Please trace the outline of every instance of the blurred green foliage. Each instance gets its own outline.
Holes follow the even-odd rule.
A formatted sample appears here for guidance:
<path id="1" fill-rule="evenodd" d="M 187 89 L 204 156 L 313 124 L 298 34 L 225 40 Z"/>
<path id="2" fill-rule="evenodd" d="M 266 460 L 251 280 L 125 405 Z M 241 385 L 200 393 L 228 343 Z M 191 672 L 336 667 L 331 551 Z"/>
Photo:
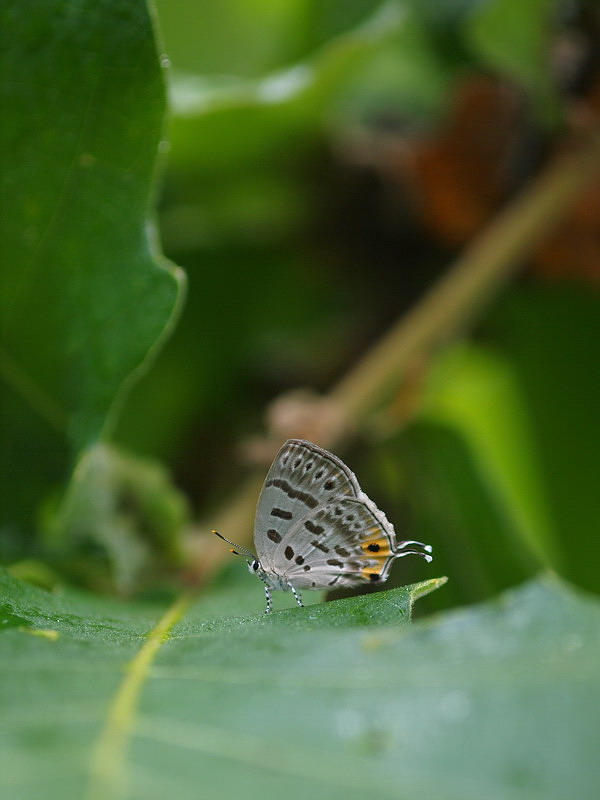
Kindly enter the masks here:
<path id="1" fill-rule="evenodd" d="M 143 16 L 117 14 L 112 42 L 86 13 L 85 2 L 70 17 L 56 16 L 40 50 L 35 18 L 12 37 L 8 60 L 16 70 L 27 60 L 32 89 L 21 92 L 10 78 L 4 84 L 10 120 L 4 149 L 15 153 L 4 187 L 14 201 L 6 220 L 3 357 L 3 526 L 0 541 L 4 561 L 48 552 L 48 529 L 54 552 L 82 551 L 62 499 L 66 475 L 86 450 L 108 432 L 117 448 L 167 463 L 195 510 L 205 513 L 231 494 L 241 474 L 239 442 L 258 429 L 268 400 L 300 385 L 326 391 L 435 281 L 460 248 L 432 226 L 419 195 L 461 212 L 460 193 L 444 201 L 448 167 L 466 182 L 494 165 L 497 186 L 480 217 L 482 221 L 535 172 L 544 151 L 558 140 L 571 103 L 583 99 L 595 13 L 591 5 L 501 0 L 451 2 L 267 2 L 236 0 L 214 3 L 158 2 L 158 19 L 166 55 L 155 55 Z M 392 430 L 381 441 L 361 439 L 347 455 L 369 492 L 407 535 L 435 543 L 438 569 L 457 577 L 446 593 L 431 600 L 448 604 L 480 600 L 548 565 L 593 591 L 598 587 L 600 500 L 594 490 L 600 440 L 597 414 L 598 300 L 581 277 L 550 281 L 529 276 L 508 287 L 467 339 L 429 365 L 418 409 L 406 431 Z M 156 149 L 162 140 L 162 66 L 169 64 L 170 150 L 160 201 L 160 229 L 166 254 L 187 269 L 190 290 L 179 321 L 150 371 L 137 369 L 171 319 L 178 289 L 172 274 L 154 262 L 143 229 Z M 136 574 L 134 545 L 117 559 L 98 530 L 118 526 L 118 510 L 131 482 L 121 468 L 95 525 L 85 523 L 89 536 L 120 576 Z M 502 93 L 490 95 L 460 118 L 460 98 L 480 75 L 491 76 Z M 479 164 L 451 164 L 461 135 L 482 147 Z M 508 124 L 510 157 L 486 141 Z M 446 143 L 435 156 L 432 186 L 422 168 L 440 142 Z M 16 7 L 2 13 L 16 32 L 23 16 Z M 80 26 L 82 34 L 71 50 L 59 42 Z M 418 579 L 420 565 L 407 565 L 398 580 Z M 498 96 L 514 98 L 508 123 Z M 177 549 L 171 524 L 157 534 Z M 135 459 L 114 450 L 116 462 L 134 465 Z M 580 41 L 564 64 L 564 43 Z M 35 107 L 36 125 L 23 111 Z"/>
<path id="2" fill-rule="evenodd" d="M 45 529 L 45 551 L 54 564 L 74 580 L 84 580 L 93 589 L 126 595 L 157 582 L 171 570 L 182 565 L 181 536 L 188 517 L 186 499 L 171 483 L 166 470 L 158 463 L 125 454 L 106 444 L 97 444 L 86 451 L 80 461 L 58 510 L 50 511 Z"/>
<path id="3" fill-rule="evenodd" d="M 555 123 L 566 113 L 571 91 L 553 54 L 563 40 L 579 34 L 589 6 L 567 9 L 555 3 L 473 2 L 419 3 L 292 3 L 284 9 L 264 3 L 229 2 L 214 16 L 206 6 L 159 2 L 159 14 L 171 63 L 171 153 L 161 208 L 162 237 L 168 254 L 187 268 L 191 290 L 181 323 L 156 364 L 130 396 L 119 422 L 117 440 L 138 451 L 169 459 L 180 482 L 203 510 L 226 494 L 239 438 L 254 430 L 267 401 L 288 388 L 305 385 L 325 390 L 433 282 L 457 251 L 419 226 L 410 186 L 395 183 L 394 148 L 430 143 L 451 113 L 455 95 L 473 75 L 492 72 L 530 110 L 517 118 L 517 159 L 498 166 L 504 185 L 525 184 L 545 148 L 560 132 Z M 431 602 L 463 602 L 485 597 L 548 564 L 591 590 L 597 589 L 599 502 L 592 487 L 598 464 L 598 427 L 591 408 L 597 403 L 598 301 L 581 279 L 565 277 L 559 282 L 522 280 L 506 290 L 463 347 L 461 364 L 441 354 L 414 423 L 366 461 L 364 444 L 348 456 L 368 490 L 407 533 L 435 543 L 439 569 L 462 577 Z M 214 49 L 230 19 L 254 13 L 255 25 L 236 26 L 235 57 L 229 62 Z M 474 120 L 481 138 L 495 125 L 493 112 L 484 121 Z M 383 458 L 397 462 L 395 479 L 384 478 Z M 407 563 L 401 579 L 420 577 Z"/>

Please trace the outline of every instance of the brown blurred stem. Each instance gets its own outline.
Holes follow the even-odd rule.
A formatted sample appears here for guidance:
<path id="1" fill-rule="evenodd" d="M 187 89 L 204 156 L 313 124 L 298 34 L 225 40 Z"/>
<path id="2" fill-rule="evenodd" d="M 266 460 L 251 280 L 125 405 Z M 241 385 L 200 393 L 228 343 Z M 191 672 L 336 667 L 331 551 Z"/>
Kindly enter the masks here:
<path id="1" fill-rule="evenodd" d="M 591 181 L 600 174 L 600 131 L 594 130 L 575 148 L 553 160 L 527 188 L 501 211 L 458 260 L 413 309 L 402 317 L 380 341 L 333 388 L 326 399 L 336 404 L 346 423 L 346 430 L 356 427 L 383 403 L 401 384 L 410 366 L 417 359 L 427 358 L 435 349 L 470 324 L 534 249 L 552 230 Z M 221 523 L 226 536 L 242 543 L 249 540 L 254 509 L 263 476 L 254 474 L 213 520 L 212 528 Z M 203 543 L 196 541 L 194 561 L 199 567 L 197 574 L 204 577 L 221 560 L 216 549 L 205 538 Z M 228 551 L 215 541 L 224 556 Z M 326 445 L 334 446 L 336 442 L 329 439 Z"/>

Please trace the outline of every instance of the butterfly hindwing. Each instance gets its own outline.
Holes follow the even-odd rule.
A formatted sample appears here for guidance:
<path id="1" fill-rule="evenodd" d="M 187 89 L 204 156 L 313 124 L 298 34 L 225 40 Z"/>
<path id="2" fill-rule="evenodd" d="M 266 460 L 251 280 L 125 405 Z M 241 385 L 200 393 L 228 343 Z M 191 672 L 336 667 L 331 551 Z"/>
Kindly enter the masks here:
<path id="1" fill-rule="evenodd" d="M 266 570 L 272 569 L 276 564 L 282 568 L 286 567 L 287 559 L 280 560 L 280 545 L 294 527 L 299 528 L 302 520 L 328 503 L 332 497 L 360 497 L 361 491 L 355 476 L 341 460 L 311 443 L 303 440 L 293 439 L 287 441 L 278 453 L 268 473 L 262 488 L 257 507 L 254 535 L 255 546 L 261 563 Z"/>
<path id="2" fill-rule="evenodd" d="M 362 492 L 359 497 L 335 496 L 306 513 L 288 532 L 277 545 L 273 555 L 273 560 L 279 573 L 293 585 L 299 588 L 321 588 L 351 586 L 366 582 L 385 581 L 391 564 L 396 555 L 396 542 L 393 528 L 383 513 Z"/>

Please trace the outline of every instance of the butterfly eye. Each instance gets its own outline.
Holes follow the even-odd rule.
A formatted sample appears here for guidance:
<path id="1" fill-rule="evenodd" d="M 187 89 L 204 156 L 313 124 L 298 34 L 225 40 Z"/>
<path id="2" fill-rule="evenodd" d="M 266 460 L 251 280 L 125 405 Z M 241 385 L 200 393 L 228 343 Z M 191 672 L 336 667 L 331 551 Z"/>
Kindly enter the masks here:
<path id="1" fill-rule="evenodd" d="M 259 563 L 258 560 L 254 560 L 251 565 L 252 570 L 257 571 L 259 567 Z"/>

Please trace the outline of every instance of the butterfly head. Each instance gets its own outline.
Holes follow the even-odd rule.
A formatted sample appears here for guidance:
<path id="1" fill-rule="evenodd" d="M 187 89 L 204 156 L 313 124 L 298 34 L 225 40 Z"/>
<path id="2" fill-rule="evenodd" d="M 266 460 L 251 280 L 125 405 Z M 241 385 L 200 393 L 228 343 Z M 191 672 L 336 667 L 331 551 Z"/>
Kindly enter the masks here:
<path id="1" fill-rule="evenodd" d="M 213 530 L 212 533 L 218 536 L 229 544 L 233 545 L 229 552 L 245 557 L 247 562 L 249 572 L 255 575 L 267 586 L 274 589 L 282 589 L 286 590 L 288 587 L 288 581 L 275 573 L 266 571 L 263 567 L 258 557 L 251 551 L 244 547 L 237 545 L 224 537 L 218 532 Z"/>
<path id="2" fill-rule="evenodd" d="M 260 562 L 256 557 L 252 560 L 247 561 L 249 571 L 254 574 L 261 574 L 262 570 Z"/>

